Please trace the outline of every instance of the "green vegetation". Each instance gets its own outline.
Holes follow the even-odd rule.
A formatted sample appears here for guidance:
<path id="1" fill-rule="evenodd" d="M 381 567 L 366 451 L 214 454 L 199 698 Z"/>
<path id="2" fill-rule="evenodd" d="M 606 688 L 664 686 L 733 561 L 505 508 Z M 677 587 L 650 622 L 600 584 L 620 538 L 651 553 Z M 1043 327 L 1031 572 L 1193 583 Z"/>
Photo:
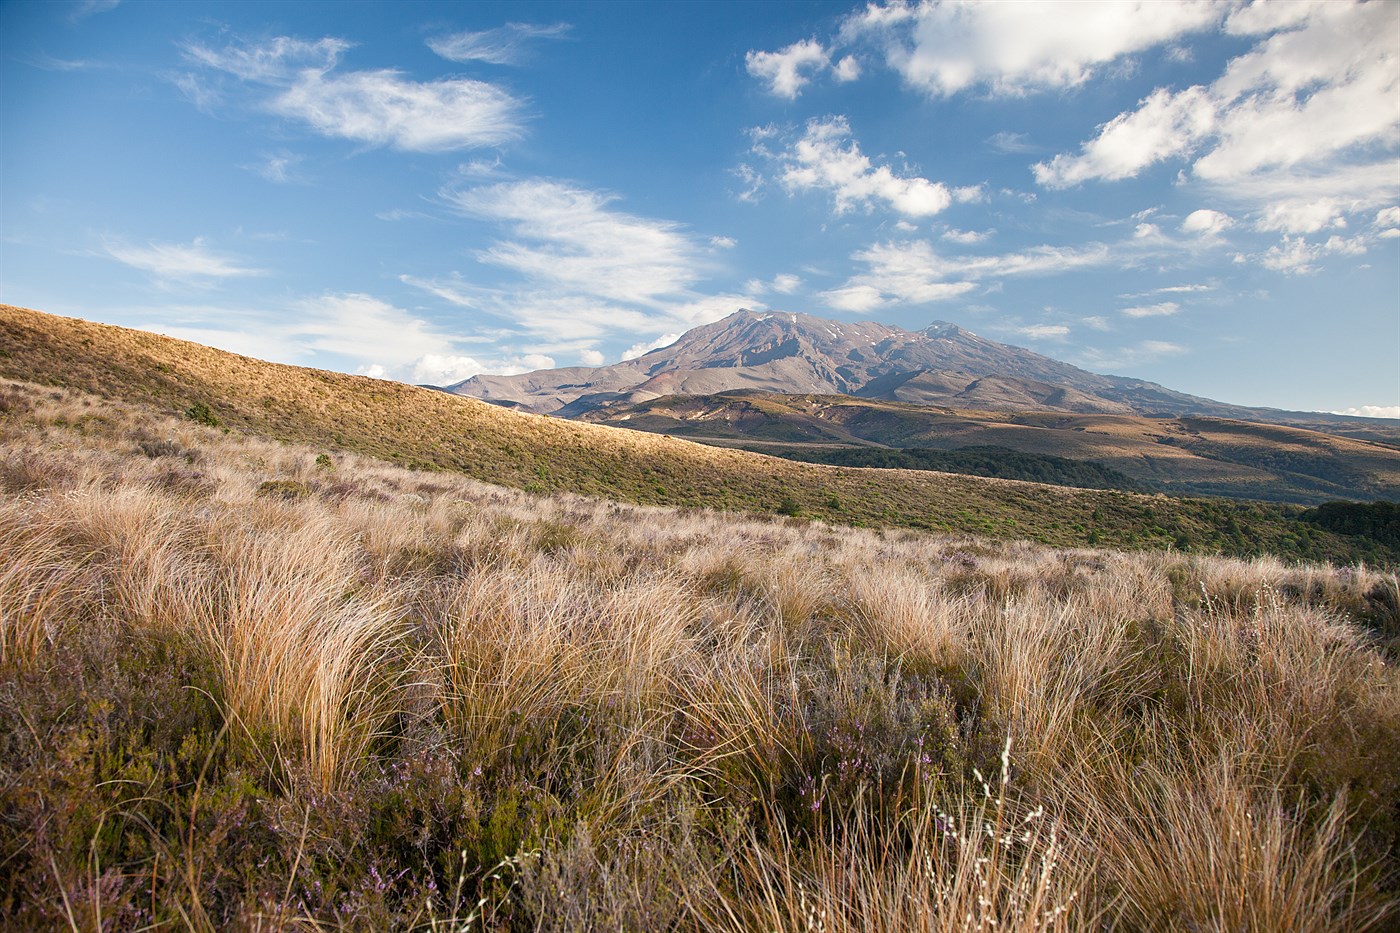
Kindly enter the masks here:
<path id="1" fill-rule="evenodd" d="M 1363 537 L 1379 545 L 1400 551 L 1400 502 L 1378 501 L 1369 503 L 1351 502 L 1331 502 L 1306 511 L 1300 516 L 1301 520 L 1340 534 Z"/>
<path id="2" fill-rule="evenodd" d="M 972 446 L 949 450 L 920 448 L 829 447 L 796 446 L 792 447 L 745 447 L 741 449 L 800 461 L 850 467 L 923 470 L 958 473 L 1082 488 L 1115 489 L 1139 492 L 1147 491 L 1143 484 L 1118 471 L 1093 461 L 1075 460 L 1047 455 L 1025 453 L 997 446 Z"/>
<path id="3" fill-rule="evenodd" d="M 185 410 L 186 417 L 197 423 L 209 426 L 217 426 L 221 423 L 210 407 L 205 402 L 197 402 Z"/>
<path id="4" fill-rule="evenodd" d="M 1150 552 L 1120 553 L 638 506 L 572 496 L 544 497 L 341 453 L 333 473 L 316 465 L 323 449 L 212 429 L 152 407 L 24 385 L 0 387 L 0 910 L 10 929 L 877 931 L 1381 931 L 1400 917 L 1400 670 L 1377 632 L 1400 632 L 1397 577 L 1371 570 Z M 300 483 L 304 496 L 259 495 L 268 483 Z M 146 456 L 139 442 L 165 438 L 179 453 Z"/>

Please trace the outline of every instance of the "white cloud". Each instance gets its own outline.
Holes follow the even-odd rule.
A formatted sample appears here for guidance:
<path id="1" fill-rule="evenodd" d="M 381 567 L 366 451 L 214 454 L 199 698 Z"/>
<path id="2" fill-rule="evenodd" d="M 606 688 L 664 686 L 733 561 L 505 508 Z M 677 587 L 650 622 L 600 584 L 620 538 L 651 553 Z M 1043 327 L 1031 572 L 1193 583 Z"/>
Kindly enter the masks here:
<path id="1" fill-rule="evenodd" d="M 929 216 L 944 210 L 954 198 L 946 186 L 916 175 L 899 174 L 888 165 L 875 165 L 861 152 L 844 115 L 810 120 L 802 136 L 781 152 L 774 155 L 761 146 L 755 150 L 776 159 L 780 167 L 778 179 L 789 192 L 826 191 L 833 195 L 835 213 L 842 214 L 859 207 L 867 210 L 879 202 L 900 214 L 911 217 Z"/>
<path id="2" fill-rule="evenodd" d="M 516 99 L 495 85 L 468 79 L 446 79 L 422 83 L 404 79 L 399 71 L 379 70 L 324 76 L 308 72 L 270 103 L 273 111 L 305 121 L 322 134 L 410 151 L 431 152 L 496 145 L 518 138 L 521 132 Z"/>
<path id="3" fill-rule="evenodd" d="M 915 232 L 920 228 L 916 225 L 905 220 L 900 220 L 895 223 L 894 228 L 902 232 L 909 233 Z"/>
<path id="4" fill-rule="evenodd" d="M 109 12 L 119 6 L 121 0 L 79 0 L 73 7 L 67 17 L 69 24 L 76 24 L 91 16 Z"/>
<path id="5" fill-rule="evenodd" d="M 653 350 L 668 346 L 680 338 L 681 333 L 669 333 L 649 342 L 640 342 L 631 346 L 621 354 L 620 360 L 624 361 L 637 358 Z"/>
<path id="6" fill-rule="evenodd" d="M 854 254 L 852 258 L 867 265 L 866 271 L 855 275 L 841 287 L 822 293 L 827 304 L 839 310 L 866 311 L 890 302 L 924 303 L 955 298 L 974 290 L 983 280 L 1026 275 L 1048 275 L 1107 264 L 1112 256 L 1107 246 L 1093 243 L 1081 248 L 1037 247 L 1014 253 L 986 256 L 942 256 L 926 240 L 877 244 Z"/>
<path id="7" fill-rule="evenodd" d="M 756 293 L 765 293 L 770 292 L 787 295 L 795 294 L 800 288 L 803 282 L 799 276 L 787 273 L 777 275 L 769 282 L 755 279 L 745 283 L 745 290 Z"/>
<path id="8" fill-rule="evenodd" d="M 1372 225 L 1381 228 L 1396 227 L 1400 227 L 1400 206 L 1391 206 L 1378 211 Z"/>
<path id="9" fill-rule="evenodd" d="M 887 63 L 901 75 L 906 84 L 932 96 L 947 96 L 972 87 L 982 87 L 998 94 L 1021 94 L 1036 90 L 1071 87 L 1081 84 L 1103 66 L 1133 54 L 1216 24 L 1222 15 L 1222 7 L 1208 2 L 1151 3 L 1121 2 L 1035 3 L 967 3 L 932 0 L 915 5 L 908 3 L 871 4 L 845 21 L 841 36 L 848 44 L 872 40 L 883 50 Z"/>
<path id="10" fill-rule="evenodd" d="M 536 40 L 563 38 L 570 30 L 569 24 L 559 23 L 544 26 L 520 23 L 509 23 L 504 26 L 479 32 L 465 32 L 428 39 L 427 44 L 432 51 L 446 59 L 458 62 L 480 61 L 493 64 L 508 65 L 520 64 L 529 54 L 531 44 Z"/>
<path id="11" fill-rule="evenodd" d="M 715 236 L 710 238 L 710 245 L 718 249 L 732 249 L 738 245 L 738 241 L 735 238 L 727 236 Z"/>
<path id="12" fill-rule="evenodd" d="M 327 38 L 311 42 L 280 36 L 260 45 L 233 45 L 219 50 L 193 44 L 184 50 L 190 61 L 273 91 L 262 103 L 271 112 L 304 122 L 323 135 L 411 151 L 432 152 L 497 145 L 520 137 L 522 130 L 519 101 L 494 84 L 463 78 L 446 78 L 422 83 L 406 78 L 401 72 L 389 69 L 337 72 L 338 61 L 352 46 L 343 40 Z M 186 81 L 197 102 L 214 103 L 218 97 L 195 82 Z"/>
<path id="13" fill-rule="evenodd" d="M 1070 327 L 1063 325 L 1038 324 L 1013 328 L 1011 332 L 1033 339 L 1062 339 L 1070 333 Z"/>
<path id="14" fill-rule="evenodd" d="M 856 80 L 861 76 L 861 64 L 855 56 L 849 55 L 842 58 L 833 69 L 833 74 L 838 82 L 845 83 Z"/>
<path id="15" fill-rule="evenodd" d="M 1334 414 L 1362 417 L 1400 419 L 1400 405 L 1383 406 L 1371 405 L 1362 405 L 1332 412 Z"/>
<path id="16" fill-rule="evenodd" d="M 771 284 L 771 289 L 780 294 L 792 294 L 798 291 L 802 284 L 802 279 L 798 276 L 791 274 L 784 273 L 776 276 Z"/>
<path id="17" fill-rule="evenodd" d="M 582 364 L 586 366 L 602 366 L 605 362 L 605 358 L 602 353 L 594 349 L 584 349 L 579 352 L 579 359 Z"/>
<path id="18" fill-rule="evenodd" d="M 941 235 L 942 239 L 963 245 L 974 245 L 986 241 L 992 235 L 992 231 L 966 231 L 950 228 Z"/>
<path id="19" fill-rule="evenodd" d="M 1151 362 L 1163 357 L 1180 355 L 1189 352 L 1189 348 L 1180 344 L 1159 340 L 1144 340 L 1134 345 L 1109 349 L 1086 347 L 1078 356 L 1077 362 L 1086 368 L 1098 372 L 1107 372 L 1126 369 L 1145 362 Z"/>
<path id="20" fill-rule="evenodd" d="M 819 71 L 828 65 L 829 54 L 822 44 L 814 39 L 807 39 L 792 44 L 776 52 L 749 51 L 746 56 L 746 68 L 750 75 L 768 82 L 770 94 L 794 100 L 810 80 L 809 73 Z"/>
<path id="21" fill-rule="evenodd" d="M 1034 167 L 1040 183 L 1061 188 L 1094 179 L 1111 180 L 1135 176 L 1151 165 L 1174 158 L 1190 161 L 1191 178 L 1206 185 L 1218 197 L 1243 206 L 1256 229 L 1302 235 L 1345 225 L 1347 218 L 1391 204 L 1400 192 L 1400 178 L 1394 170 L 1396 148 L 1400 141 L 1400 56 L 1395 53 L 1394 36 L 1400 33 L 1400 4 L 1336 2 L 1251 5 L 1233 8 L 1225 31 L 1258 39 L 1250 50 L 1232 59 L 1214 83 L 1177 90 L 1158 88 L 1135 108 L 1108 121 L 1075 155 L 1063 154 Z M 1275 256 L 1279 268 L 1299 268 L 1294 247 L 1295 260 Z"/>
<path id="22" fill-rule="evenodd" d="M 1080 319 L 1083 324 L 1095 330 L 1102 331 L 1109 331 L 1113 329 L 1112 323 L 1106 318 L 1102 316 L 1087 316 Z"/>
<path id="23" fill-rule="evenodd" d="M 1291 275 L 1314 274 L 1320 270 L 1319 261 L 1329 254 L 1359 256 L 1367 251 L 1366 236 L 1350 238 L 1334 235 L 1322 243 L 1310 242 L 1303 236 L 1292 237 L 1285 235 L 1279 243 L 1260 254 L 1241 258 L 1254 259 L 1269 269 Z"/>
<path id="24" fill-rule="evenodd" d="M 1101 127 L 1098 136 L 1084 144 L 1077 156 L 1057 155 L 1049 163 L 1037 163 L 1032 167 L 1037 182 L 1051 188 L 1070 187 L 1092 179 L 1117 180 L 1137 175 L 1141 170 L 1157 162 L 1188 152 L 1198 140 L 1213 128 L 1217 119 L 1215 107 L 1204 88 L 1193 87 L 1175 94 L 1162 87 L 1141 101 L 1137 110 L 1120 114 Z"/>
<path id="25" fill-rule="evenodd" d="M 1187 216 L 1181 225 L 1181 231 L 1188 233 L 1192 233 L 1207 237 L 1216 237 L 1234 225 L 1234 220 L 1228 214 L 1210 209 L 1197 209 Z"/>
<path id="26" fill-rule="evenodd" d="M 828 306 L 836 310 L 857 313 L 865 313 L 886 303 L 879 288 L 869 285 L 852 285 L 824 292 L 820 295 Z"/>
<path id="27" fill-rule="evenodd" d="M 284 184 L 296 181 L 296 166 L 302 161 L 302 157 L 288 152 L 281 152 L 270 155 L 265 155 L 262 162 L 253 164 L 246 167 L 268 181 L 278 184 Z"/>
<path id="28" fill-rule="evenodd" d="M 464 213 L 506 224 L 515 238 L 496 243 L 477 254 L 479 261 L 515 270 L 531 281 L 604 299 L 655 306 L 664 296 L 680 294 L 700 277 L 700 246 L 675 223 L 635 216 L 610 207 L 618 197 L 547 179 L 532 179 L 458 191 L 443 191 L 443 198 Z"/>
<path id="29" fill-rule="evenodd" d="M 987 145 L 995 151 L 1007 154 L 1036 152 L 1037 148 L 1029 142 L 1028 134 L 1007 131 L 1003 131 L 995 134 L 987 139 Z"/>
<path id="30" fill-rule="evenodd" d="M 1168 301 L 1156 304 L 1130 307 L 1122 309 L 1121 313 L 1128 317 L 1139 318 L 1176 315 L 1180 309 L 1179 303 Z"/>
<path id="31" fill-rule="evenodd" d="M 265 84 L 280 84 L 292 82 L 300 72 L 324 73 L 334 69 L 345 52 L 352 48 L 354 44 L 330 36 L 313 42 L 283 36 L 255 45 L 230 45 L 221 49 L 191 44 L 184 48 L 185 57 L 198 64 L 233 75 L 241 80 Z"/>
<path id="32" fill-rule="evenodd" d="M 179 282 L 188 284 L 203 281 L 262 275 L 264 271 L 244 265 L 234 257 L 211 250 L 202 236 L 188 244 L 164 243 L 150 243 L 144 246 L 133 246 L 121 241 L 107 240 L 103 246 L 105 252 L 112 258 L 134 268 L 150 273 L 157 281 L 162 283 Z"/>

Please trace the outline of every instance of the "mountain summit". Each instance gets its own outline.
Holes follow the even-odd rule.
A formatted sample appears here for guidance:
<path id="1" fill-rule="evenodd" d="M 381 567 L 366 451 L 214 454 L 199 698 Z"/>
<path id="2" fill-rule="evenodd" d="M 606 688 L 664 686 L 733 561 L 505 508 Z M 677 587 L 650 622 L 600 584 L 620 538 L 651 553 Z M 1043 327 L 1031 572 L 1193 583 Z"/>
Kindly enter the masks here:
<path id="1" fill-rule="evenodd" d="M 480 375 L 448 387 L 449 392 L 535 412 L 574 417 L 612 403 L 634 404 L 669 395 L 706 395 L 743 389 L 786 394 L 839 394 L 941 406 L 990 410 L 1048 410 L 1080 413 L 1147 414 L 1167 413 L 1245 418 L 1268 417 L 1264 412 L 1187 395 L 1145 381 L 1096 374 L 1031 351 L 985 339 L 952 323 L 937 321 L 917 333 L 873 322 L 845 323 L 792 312 L 758 312 L 742 309 L 719 321 L 692 329 L 670 345 L 610 366 L 561 368 L 510 376 Z"/>

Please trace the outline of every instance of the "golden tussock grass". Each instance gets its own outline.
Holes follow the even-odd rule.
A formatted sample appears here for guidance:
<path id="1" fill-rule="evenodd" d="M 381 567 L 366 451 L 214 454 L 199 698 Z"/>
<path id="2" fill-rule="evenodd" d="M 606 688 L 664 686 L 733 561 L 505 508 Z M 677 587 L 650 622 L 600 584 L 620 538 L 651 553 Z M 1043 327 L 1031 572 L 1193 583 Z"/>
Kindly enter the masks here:
<path id="1" fill-rule="evenodd" d="M 398 929 L 1069 930 L 1370 930 L 1395 921 L 1400 885 L 1392 855 L 1400 830 L 1400 680 L 1393 648 L 1395 576 L 1377 570 L 1033 545 L 636 506 L 569 495 L 546 497 L 192 424 L 134 406 L 16 384 L 0 427 L 0 908 L 21 927 Z"/>

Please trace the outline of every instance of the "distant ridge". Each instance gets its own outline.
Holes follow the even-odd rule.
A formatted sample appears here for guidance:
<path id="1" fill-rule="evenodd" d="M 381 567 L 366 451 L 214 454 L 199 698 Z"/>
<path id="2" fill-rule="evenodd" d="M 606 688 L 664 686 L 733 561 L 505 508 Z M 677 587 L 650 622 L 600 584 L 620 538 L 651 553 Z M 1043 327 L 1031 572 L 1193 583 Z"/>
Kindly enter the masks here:
<path id="1" fill-rule="evenodd" d="M 670 345 L 630 360 L 598 368 L 578 367 L 539 371 L 513 376 L 479 375 L 445 388 L 449 392 L 534 412 L 572 418 L 615 403 L 637 404 L 668 395 L 708 395 L 746 389 L 785 394 L 843 395 L 927 405 L 999 411 L 1060 411 L 1081 414 L 1204 416 L 1261 421 L 1346 421 L 1342 417 L 1239 406 L 1178 392 L 1144 380 L 1097 374 L 1028 350 L 986 339 L 954 324 L 938 321 L 917 332 L 871 322 L 845 323 L 793 312 L 740 310 L 717 322 L 691 329 Z"/>

